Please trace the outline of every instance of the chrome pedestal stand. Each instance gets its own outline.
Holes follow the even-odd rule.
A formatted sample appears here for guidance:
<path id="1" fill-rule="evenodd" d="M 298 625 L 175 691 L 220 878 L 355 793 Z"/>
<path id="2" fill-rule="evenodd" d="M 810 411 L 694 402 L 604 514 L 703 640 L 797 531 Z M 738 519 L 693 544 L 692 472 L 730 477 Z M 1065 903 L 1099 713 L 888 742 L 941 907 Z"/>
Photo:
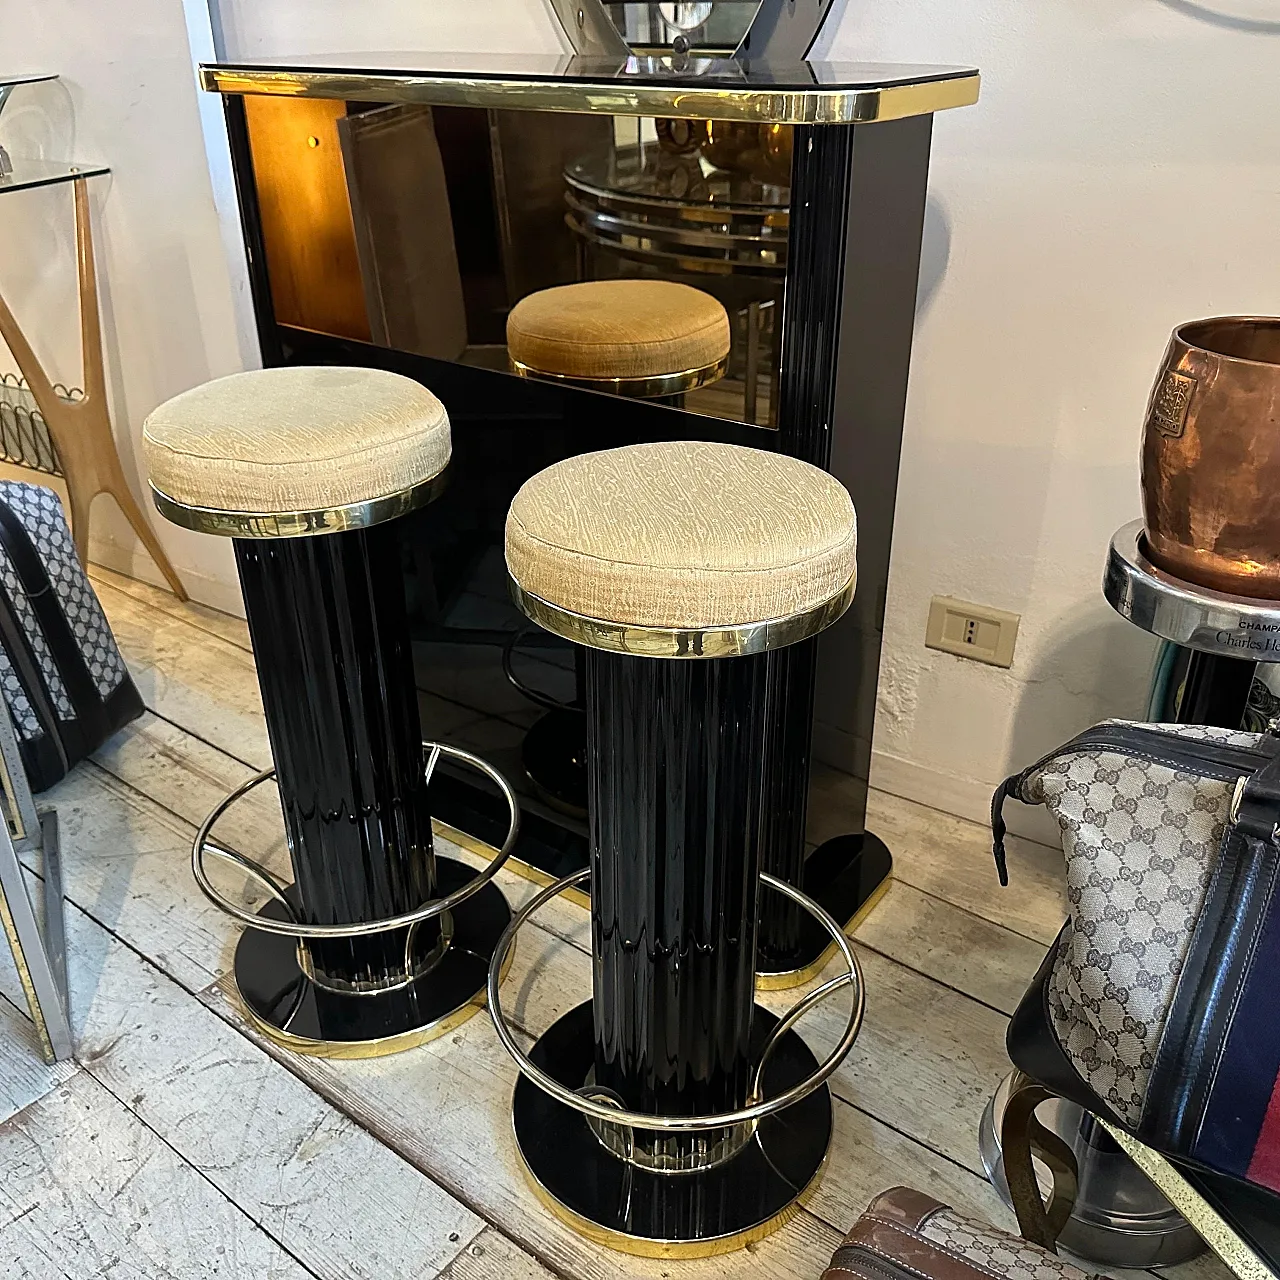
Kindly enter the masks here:
<path id="1" fill-rule="evenodd" d="M 1058 1238 L 1058 1247 L 1083 1259 L 1108 1266 L 1134 1268 L 1175 1265 L 1200 1254 L 1205 1246 L 1195 1231 L 1120 1148 L 1096 1120 L 1077 1105 L 1057 1098 L 1039 1107 L 1036 1118 L 1072 1148 L 1079 1170 L 1079 1186 L 1072 1214 Z M 999 1135 L 1012 1075 L 1003 1081 L 983 1112 L 979 1133 L 979 1149 L 986 1175 L 1007 1205 L 1014 1207 L 1005 1178 Z M 1042 1195 L 1047 1197 L 1053 1181 L 1046 1171 L 1042 1179 Z"/>
<path id="2" fill-rule="evenodd" d="M 1159 569 L 1147 558 L 1141 519 L 1118 529 L 1109 548 L 1102 591 L 1109 604 L 1137 627 L 1181 649 L 1162 656 L 1152 693 L 1150 715 L 1160 720 L 1241 728 L 1254 667 L 1259 662 L 1280 662 L 1280 602 L 1228 595 L 1189 583 Z M 1072 1147 L 1079 1165 L 1079 1192 L 1073 1212 L 1059 1239 L 1064 1249 L 1104 1266 L 1140 1267 L 1173 1265 L 1197 1254 L 1205 1248 L 1200 1237 L 1098 1122 L 1074 1105 L 1057 1099 L 1040 1107 L 1037 1118 Z M 989 1104 L 981 1122 L 979 1145 L 988 1178 L 1009 1204 L 998 1135 L 1010 1081 L 1004 1081 Z"/>

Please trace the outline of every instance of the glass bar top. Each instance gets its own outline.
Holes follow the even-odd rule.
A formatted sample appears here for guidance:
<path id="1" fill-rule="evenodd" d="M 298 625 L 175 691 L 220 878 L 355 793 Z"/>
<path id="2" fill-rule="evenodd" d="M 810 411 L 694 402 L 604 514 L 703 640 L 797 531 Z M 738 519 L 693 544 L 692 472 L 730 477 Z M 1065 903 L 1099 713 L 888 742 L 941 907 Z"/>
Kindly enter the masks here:
<path id="1" fill-rule="evenodd" d="M 56 73 L 19 73 L 15 74 L 0 74 L 0 89 L 15 87 L 28 84 L 50 81 L 58 78 Z"/>
<path id="2" fill-rule="evenodd" d="M 620 60 L 558 55 L 433 54 L 400 52 L 340 55 L 201 65 L 202 87 L 225 94 L 268 94 L 389 103 L 415 103 L 789 124 L 853 124 L 927 114 L 976 102 L 979 90 L 979 72 L 967 67 L 810 61 L 777 65 L 704 55 L 633 56 Z"/>
<path id="3" fill-rule="evenodd" d="M 110 171 L 108 166 L 99 164 L 78 164 L 17 158 L 11 158 L 12 172 L 0 176 L 0 193 L 28 189 L 72 181 L 81 178 L 103 175 Z"/>

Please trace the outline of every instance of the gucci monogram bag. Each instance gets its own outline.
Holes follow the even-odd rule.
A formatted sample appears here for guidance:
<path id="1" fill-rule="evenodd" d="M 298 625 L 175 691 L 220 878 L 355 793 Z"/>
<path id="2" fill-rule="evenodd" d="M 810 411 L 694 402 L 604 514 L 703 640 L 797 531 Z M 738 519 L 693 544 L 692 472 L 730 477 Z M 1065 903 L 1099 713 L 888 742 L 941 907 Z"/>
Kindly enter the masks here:
<path id="1" fill-rule="evenodd" d="M 822 1280 L 1098 1280 L 1093 1275 L 1060 1259 L 1036 1245 L 977 1220 L 962 1215 L 928 1195 L 901 1186 L 878 1196 L 861 1216 L 835 1254 Z"/>
<path id="2" fill-rule="evenodd" d="M 1007 797 L 1048 807 L 1060 826 L 1066 863 L 1069 918 L 1009 1027 L 1008 1047 L 1015 1066 L 1038 1084 L 1085 1107 L 1171 1159 L 1238 1185 L 1268 1219 L 1280 1221 L 1280 1120 L 1280 737 L 1198 726 L 1106 723 L 1095 726 L 1001 785 L 993 801 L 993 836 L 1002 883 L 1006 883 L 1002 807 Z"/>

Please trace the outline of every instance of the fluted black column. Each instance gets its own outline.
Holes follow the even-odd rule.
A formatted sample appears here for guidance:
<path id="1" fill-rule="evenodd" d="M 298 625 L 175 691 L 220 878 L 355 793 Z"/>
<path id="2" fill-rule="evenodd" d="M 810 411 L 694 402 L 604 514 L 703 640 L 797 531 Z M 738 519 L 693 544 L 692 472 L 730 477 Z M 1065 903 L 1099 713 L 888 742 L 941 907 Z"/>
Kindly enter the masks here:
<path id="1" fill-rule="evenodd" d="M 669 661 L 588 651 L 586 657 L 589 734 L 596 1081 L 617 1094 L 629 1108 L 666 1114 L 709 1114 L 742 1106 L 749 1086 L 749 1049 L 754 1001 L 755 946 L 768 684 L 765 658 Z"/>
<path id="2" fill-rule="evenodd" d="M 429 815 L 426 807 L 420 725 L 408 637 L 399 543 L 394 524 L 366 530 L 298 538 L 236 540 L 236 553 L 302 916 L 307 923 L 347 923 L 388 917 L 414 909 L 435 896 L 435 868 Z M 336 988 L 377 989 L 404 977 L 405 933 L 401 931 L 362 939 L 309 944 L 316 980 Z M 435 921 L 417 931 L 414 954 L 428 954 L 440 936 Z"/>

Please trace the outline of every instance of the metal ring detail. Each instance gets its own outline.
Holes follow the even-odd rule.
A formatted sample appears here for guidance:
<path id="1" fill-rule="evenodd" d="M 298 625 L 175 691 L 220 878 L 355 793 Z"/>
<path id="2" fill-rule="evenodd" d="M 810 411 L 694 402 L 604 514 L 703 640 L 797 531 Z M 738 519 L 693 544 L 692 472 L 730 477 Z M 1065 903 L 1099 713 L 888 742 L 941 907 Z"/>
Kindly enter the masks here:
<path id="1" fill-rule="evenodd" d="M 755 622 L 704 628 L 645 626 L 587 617 L 550 602 L 524 589 L 512 576 L 508 580 L 512 600 L 524 615 L 546 630 L 584 647 L 651 658 L 694 660 L 744 656 L 790 646 L 819 633 L 840 619 L 854 601 L 856 574 L 836 595 L 798 614 Z"/>
<path id="2" fill-rule="evenodd" d="M 517 1043 L 503 1016 L 499 997 L 503 962 L 518 930 L 550 899 L 590 878 L 589 867 L 550 884 L 515 913 L 496 946 L 489 973 L 487 1005 L 499 1038 L 523 1075 L 557 1101 L 600 1122 L 649 1131 L 674 1132 L 700 1132 L 754 1122 L 794 1106 L 826 1082 L 847 1055 L 859 1033 L 865 1009 L 865 988 L 860 963 L 839 923 L 815 901 L 796 887 L 767 873 L 760 873 L 761 882 L 798 904 L 827 929 L 844 958 L 849 971 L 807 994 L 782 1018 L 768 1040 L 753 1082 L 753 1094 L 777 1039 L 816 1004 L 841 987 L 853 986 L 854 998 L 845 1032 L 827 1058 L 803 1081 L 771 1099 L 757 1101 L 737 1110 L 708 1116 L 667 1116 L 629 1111 L 602 1103 L 564 1086 L 534 1064 Z"/>
<path id="3" fill-rule="evenodd" d="M 325 925 L 273 920 L 250 912 L 225 899 L 212 884 L 203 865 L 206 849 L 234 863 L 261 884 L 271 885 L 272 898 L 280 898 L 272 875 L 257 863 L 237 852 L 210 843 L 211 829 L 229 807 L 258 785 L 275 776 L 275 768 L 264 770 L 241 784 L 220 801 L 202 823 L 193 842 L 191 861 L 194 878 L 205 896 L 223 912 L 256 930 L 299 938 L 347 938 L 371 935 L 414 926 L 454 909 L 489 883 L 509 858 L 519 833 L 520 809 L 514 790 L 502 774 L 485 760 L 459 748 L 442 743 L 423 742 L 432 751 L 425 768 L 428 783 L 441 754 L 462 761 L 488 776 L 499 788 L 508 804 L 510 813 L 509 831 L 497 855 L 472 880 L 444 898 L 436 899 L 411 912 L 372 921 Z"/>

